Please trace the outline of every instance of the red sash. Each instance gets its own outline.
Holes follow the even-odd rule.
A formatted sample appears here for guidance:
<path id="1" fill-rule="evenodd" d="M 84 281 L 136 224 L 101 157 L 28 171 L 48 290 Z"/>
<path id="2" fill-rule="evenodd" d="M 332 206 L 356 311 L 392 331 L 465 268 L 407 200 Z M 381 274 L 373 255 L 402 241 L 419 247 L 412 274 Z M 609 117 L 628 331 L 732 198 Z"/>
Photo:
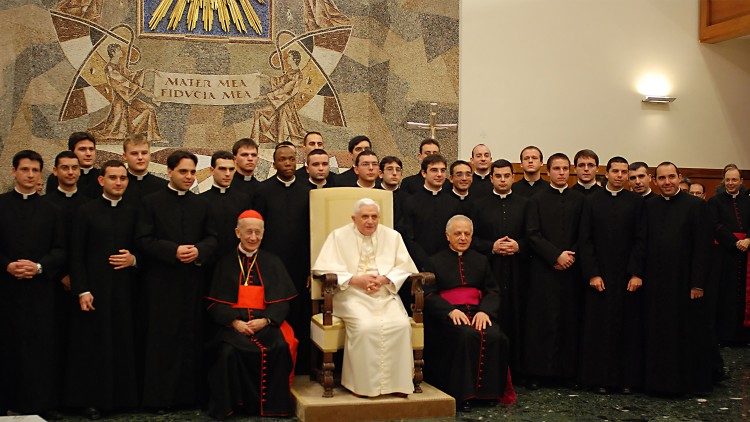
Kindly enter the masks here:
<path id="1" fill-rule="evenodd" d="M 467 305 L 478 306 L 481 300 L 482 294 L 480 290 L 473 287 L 462 286 L 442 291 L 439 293 L 441 297 L 452 305 Z"/>
<path id="2" fill-rule="evenodd" d="M 264 287 L 261 285 L 246 285 L 239 284 L 238 299 L 236 304 L 232 305 L 233 308 L 241 308 L 262 309 L 266 308 L 264 297 Z M 292 370 L 289 381 L 291 387 L 294 376 L 294 368 L 296 364 L 297 357 L 298 341 L 295 337 L 292 327 L 284 320 L 280 326 L 282 335 L 289 348 L 292 360 Z"/>
<path id="3" fill-rule="evenodd" d="M 743 326 L 750 328 L 750 259 L 748 259 L 746 267 L 745 282 L 745 308 Z M 743 240 L 747 237 L 747 233 L 734 233 L 735 237 L 739 240 Z"/>

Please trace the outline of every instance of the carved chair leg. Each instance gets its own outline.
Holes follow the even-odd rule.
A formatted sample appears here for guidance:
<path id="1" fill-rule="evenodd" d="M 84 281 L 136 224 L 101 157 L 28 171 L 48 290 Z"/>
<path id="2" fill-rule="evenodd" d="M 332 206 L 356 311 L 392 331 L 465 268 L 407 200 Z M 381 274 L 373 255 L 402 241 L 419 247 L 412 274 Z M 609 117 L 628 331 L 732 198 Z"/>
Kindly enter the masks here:
<path id="1" fill-rule="evenodd" d="M 424 364 L 423 355 L 423 350 L 414 350 L 414 377 L 413 381 L 414 385 L 414 393 L 422 393 L 421 385 L 420 385 L 423 380 L 423 368 Z"/>
<path id="2" fill-rule="evenodd" d="M 333 397 L 333 391 L 334 377 L 333 377 L 335 366 L 333 360 L 333 352 L 323 352 L 323 363 L 322 367 L 323 377 L 323 382 L 322 382 L 324 389 L 323 397 Z"/>

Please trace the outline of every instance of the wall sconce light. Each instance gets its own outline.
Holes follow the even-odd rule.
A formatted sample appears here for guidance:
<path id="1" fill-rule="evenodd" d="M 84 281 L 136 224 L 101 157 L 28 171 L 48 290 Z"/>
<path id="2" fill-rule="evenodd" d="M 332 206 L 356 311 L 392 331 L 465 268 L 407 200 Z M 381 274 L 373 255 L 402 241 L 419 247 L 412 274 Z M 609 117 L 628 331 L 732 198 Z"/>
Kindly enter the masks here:
<path id="1" fill-rule="evenodd" d="M 648 103 L 667 104 L 672 102 L 677 99 L 675 98 L 677 97 L 661 96 L 657 96 L 647 95 L 643 97 L 642 102 Z"/>

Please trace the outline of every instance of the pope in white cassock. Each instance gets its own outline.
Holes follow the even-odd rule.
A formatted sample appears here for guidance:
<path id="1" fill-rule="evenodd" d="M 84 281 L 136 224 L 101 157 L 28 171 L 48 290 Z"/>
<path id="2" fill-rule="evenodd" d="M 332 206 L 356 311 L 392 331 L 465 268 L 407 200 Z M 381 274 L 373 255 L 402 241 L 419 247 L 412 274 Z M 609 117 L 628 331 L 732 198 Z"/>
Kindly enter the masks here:
<path id="1" fill-rule="evenodd" d="M 351 223 L 332 231 L 327 238 L 312 269 L 315 274 L 334 273 L 338 276 L 339 288 L 334 296 L 333 314 L 345 321 L 346 337 L 342 373 L 342 385 L 355 394 L 372 397 L 384 394 L 412 394 L 414 389 L 412 380 L 414 364 L 411 343 L 411 325 L 398 293 L 399 289 L 410 274 L 418 272 L 408 253 L 400 234 L 394 230 L 378 224 L 380 210 L 378 204 L 367 197 L 356 202 Z"/>

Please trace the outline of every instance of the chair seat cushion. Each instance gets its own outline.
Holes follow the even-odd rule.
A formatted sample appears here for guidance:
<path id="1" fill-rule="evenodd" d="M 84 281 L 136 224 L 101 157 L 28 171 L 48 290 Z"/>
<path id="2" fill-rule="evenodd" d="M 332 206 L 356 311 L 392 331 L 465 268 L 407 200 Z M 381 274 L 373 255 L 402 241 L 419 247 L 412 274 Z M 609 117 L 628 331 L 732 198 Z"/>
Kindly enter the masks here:
<path id="1" fill-rule="evenodd" d="M 345 339 L 345 329 L 343 321 L 339 318 L 335 316 L 332 317 L 332 325 L 328 326 L 323 325 L 323 314 L 319 313 L 312 316 L 310 326 L 310 335 L 313 342 L 322 352 L 335 352 L 344 347 Z"/>

